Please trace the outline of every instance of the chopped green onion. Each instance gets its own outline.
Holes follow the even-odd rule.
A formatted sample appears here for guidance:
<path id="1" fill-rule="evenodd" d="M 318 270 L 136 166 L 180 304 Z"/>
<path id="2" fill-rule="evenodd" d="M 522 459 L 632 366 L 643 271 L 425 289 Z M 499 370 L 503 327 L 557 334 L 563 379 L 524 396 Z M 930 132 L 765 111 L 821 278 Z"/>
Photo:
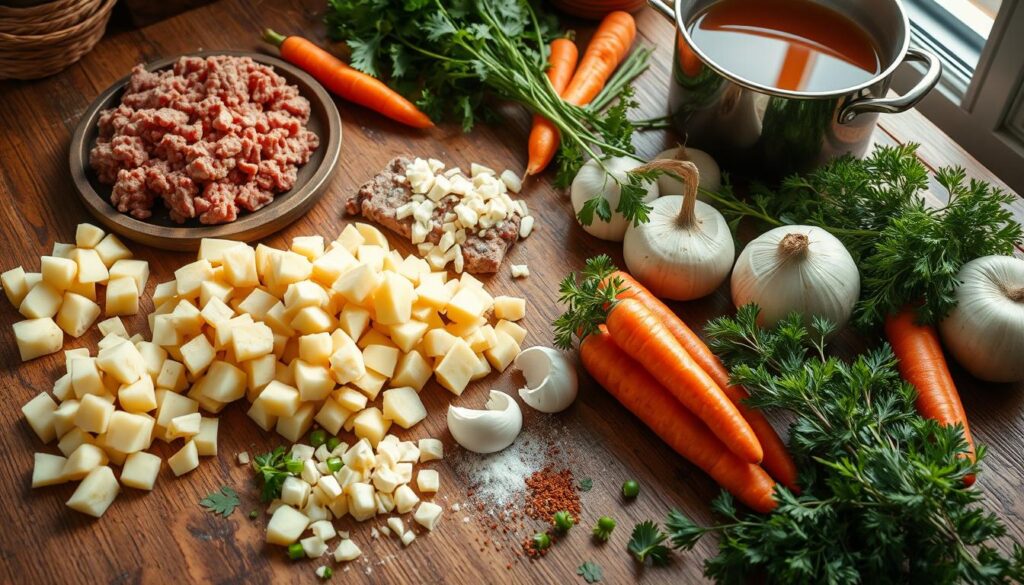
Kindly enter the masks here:
<path id="1" fill-rule="evenodd" d="M 288 554 L 289 558 L 293 560 L 297 560 L 305 557 L 305 553 L 303 548 L 300 543 L 292 543 L 288 548 Z"/>
<path id="2" fill-rule="evenodd" d="M 566 532 L 574 526 L 574 520 L 571 514 L 565 509 L 554 514 L 553 521 L 555 528 L 562 532 Z"/>
<path id="3" fill-rule="evenodd" d="M 540 532 L 533 535 L 533 540 L 534 548 L 538 550 L 544 550 L 550 547 L 551 543 L 550 536 L 546 533 Z"/>
<path id="4" fill-rule="evenodd" d="M 326 442 L 327 436 L 325 431 L 321 429 L 313 430 L 309 435 L 309 439 L 310 445 L 315 448 L 321 446 Z"/>
<path id="5" fill-rule="evenodd" d="M 303 466 L 303 461 L 299 459 L 288 459 L 286 463 L 286 469 L 289 473 L 298 475 L 297 474 L 301 473 Z"/>
<path id="6" fill-rule="evenodd" d="M 328 469 L 333 473 L 339 471 L 343 467 L 343 463 L 341 458 L 335 457 L 330 457 L 326 462 Z"/>
<path id="7" fill-rule="evenodd" d="M 340 445 L 341 441 L 336 436 L 332 436 L 327 439 L 326 444 L 327 449 L 332 453 Z"/>
<path id="8" fill-rule="evenodd" d="M 333 570 L 328 566 L 322 566 L 317 572 L 318 576 L 323 580 L 330 579 L 333 575 Z"/>
<path id="9" fill-rule="evenodd" d="M 258 511 L 254 509 L 249 512 L 249 518 L 251 519 L 255 519 L 258 517 L 259 513 Z"/>
<path id="10" fill-rule="evenodd" d="M 628 480 L 622 484 L 622 493 L 624 497 L 630 499 L 634 498 L 638 496 L 640 487 L 638 482 L 634 480 Z"/>

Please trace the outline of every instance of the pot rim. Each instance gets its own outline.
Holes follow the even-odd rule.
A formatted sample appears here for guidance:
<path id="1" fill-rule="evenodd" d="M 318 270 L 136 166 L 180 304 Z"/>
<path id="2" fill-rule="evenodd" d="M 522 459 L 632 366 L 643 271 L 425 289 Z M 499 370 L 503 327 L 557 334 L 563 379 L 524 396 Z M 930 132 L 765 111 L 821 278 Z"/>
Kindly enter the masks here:
<path id="1" fill-rule="evenodd" d="M 891 0 L 895 5 L 902 19 L 904 32 L 902 45 L 898 49 L 889 66 L 868 80 L 858 84 L 835 90 L 814 92 L 786 90 L 754 82 L 739 76 L 723 68 L 708 56 L 693 40 L 683 18 L 682 4 L 684 0 L 673 0 L 674 16 L 678 34 L 682 36 L 702 62 L 720 75 L 741 86 L 758 92 L 775 96 L 797 99 L 812 99 L 837 98 L 858 92 L 888 78 L 903 61 L 910 46 L 910 27 L 909 18 L 900 0 Z"/>

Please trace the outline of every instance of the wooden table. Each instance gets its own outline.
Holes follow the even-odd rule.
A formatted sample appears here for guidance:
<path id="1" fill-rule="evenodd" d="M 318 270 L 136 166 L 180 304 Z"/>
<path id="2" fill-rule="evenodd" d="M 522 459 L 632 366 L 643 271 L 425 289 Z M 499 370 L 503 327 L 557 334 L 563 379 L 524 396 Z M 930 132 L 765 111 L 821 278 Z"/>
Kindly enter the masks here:
<path id="1" fill-rule="evenodd" d="M 164 582 L 311 582 L 317 562 L 290 563 L 280 548 L 263 545 L 266 516 L 252 522 L 245 514 L 256 506 L 257 492 L 248 469 L 235 463 L 236 452 L 260 453 L 283 441 L 261 431 L 246 418 L 242 405 L 232 405 L 222 414 L 219 457 L 204 460 L 198 470 L 177 480 L 165 466 L 152 494 L 125 489 L 102 520 L 93 520 L 64 507 L 73 485 L 29 490 L 33 453 L 42 447 L 21 416 L 20 406 L 41 390 L 49 389 L 64 364 L 61 353 L 21 364 L 10 327 L 20 316 L 0 301 L 0 395 L 4 407 L 0 412 L 0 524 L 0 582 L 77 582 L 155 583 Z M 713 542 L 704 542 L 693 552 L 679 555 L 671 568 L 638 568 L 624 550 L 632 525 L 642 519 L 662 520 L 669 507 L 679 507 L 702 522 L 712 519 L 707 504 L 719 490 L 705 475 L 676 455 L 584 375 L 579 401 L 570 410 L 548 422 L 573 450 L 573 472 L 594 478 L 594 489 L 583 495 L 583 525 L 538 563 L 516 559 L 517 540 L 530 535 L 537 524 L 497 538 L 474 512 L 447 512 L 438 531 L 420 537 L 405 551 L 388 536 L 372 542 L 369 525 L 350 526 L 365 555 L 346 572 L 336 567 L 345 582 L 387 583 L 396 582 L 576 582 L 575 569 L 586 559 L 602 565 L 606 582 L 692 583 L 701 579 L 701 561 L 713 551 Z M 144 29 L 110 34 L 82 62 L 45 81 L 0 84 L 0 267 L 38 270 L 38 256 L 48 252 L 55 241 L 73 241 L 75 225 L 90 219 L 73 194 L 67 163 L 68 138 L 89 101 L 137 63 L 200 49 L 263 50 L 258 35 L 264 25 L 326 42 L 322 20 L 324 0 L 252 3 L 224 0 Z M 295 235 L 321 234 L 332 239 L 344 227 L 343 200 L 396 153 L 409 151 L 463 165 L 476 161 L 498 168 L 522 169 L 529 116 L 515 111 L 500 129 L 480 127 L 467 135 L 451 125 L 422 133 L 402 128 L 364 109 L 339 102 L 345 126 L 341 165 L 326 196 L 308 215 L 265 243 L 284 248 Z M 526 346 L 551 343 L 550 321 L 560 312 L 555 302 L 558 280 L 593 254 L 605 252 L 622 259 L 615 247 L 590 238 L 574 223 L 566 195 L 553 189 L 546 178 L 530 185 L 525 196 L 540 221 L 536 233 L 512 251 L 510 262 L 530 264 L 531 278 L 512 282 L 506 269 L 486 283 L 492 292 L 527 296 L 530 303 Z M 990 446 L 990 458 L 978 484 L 1017 540 L 1024 540 L 1024 499 L 1019 492 L 1024 476 L 1024 387 L 983 387 L 958 369 L 956 373 L 977 440 Z M 994 177 L 916 113 L 885 117 L 876 137 L 878 143 L 922 142 L 921 156 L 929 166 L 963 164 L 972 176 L 995 182 Z M 642 117 L 662 115 L 671 60 L 672 27 L 647 9 L 637 15 L 643 43 L 656 46 L 654 63 L 638 84 Z M 450 394 L 433 384 L 423 392 L 431 416 L 406 435 L 442 437 L 450 453 L 458 450 L 445 429 L 444 413 Z M 202 511 L 197 501 L 225 483 L 242 493 L 243 507 L 227 520 Z M 191 260 L 189 255 L 133 246 L 137 256 L 150 261 L 154 283 L 171 279 L 175 268 Z M 711 297 L 676 307 L 689 323 L 697 325 L 732 308 L 727 294 L 720 291 Z M 479 382 L 454 403 L 480 408 L 489 386 L 512 392 L 523 380 L 512 371 Z M 441 504 L 466 503 L 466 490 L 448 463 L 442 463 Z M 603 514 L 613 515 L 620 523 L 609 544 L 596 547 L 585 532 Z M 637 136 L 639 152 L 650 156 L 674 142 L 674 137 L 659 131 Z M 623 506 L 617 493 L 626 478 L 637 478 L 643 487 L 639 500 Z M 837 344 L 845 355 L 862 347 L 862 341 L 847 333 Z M 100 334 L 94 330 L 65 346 L 94 348 Z M 147 333 L 143 315 L 128 320 L 129 331 Z M 538 425 L 541 417 L 528 416 L 527 427 Z M 173 451 L 161 443 L 156 450 L 167 456 Z M 1024 219 L 1024 203 L 1013 208 Z M 143 310 L 153 310 L 147 295 Z"/>

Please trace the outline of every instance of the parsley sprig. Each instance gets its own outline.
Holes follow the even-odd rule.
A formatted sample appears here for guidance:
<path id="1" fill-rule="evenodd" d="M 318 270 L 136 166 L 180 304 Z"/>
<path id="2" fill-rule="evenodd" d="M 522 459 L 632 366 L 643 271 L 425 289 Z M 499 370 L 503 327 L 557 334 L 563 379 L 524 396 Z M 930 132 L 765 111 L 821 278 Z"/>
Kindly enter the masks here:
<path id="1" fill-rule="evenodd" d="M 615 304 L 617 295 L 624 290 L 622 278 L 609 278 L 617 269 L 612 262 L 611 258 L 604 254 L 588 259 L 579 279 L 575 273 L 569 274 L 560 284 L 559 290 L 560 294 L 559 301 L 566 305 L 566 311 L 554 321 L 555 345 L 563 349 L 571 349 L 573 342 L 573 338 L 577 336 L 580 340 L 598 331 L 599 325 L 604 322 L 611 307 Z"/>
<path id="2" fill-rule="evenodd" d="M 289 470 L 290 466 L 294 467 L 295 460 L 286 453 L 285 447 L 279 446 L 270 452 L 255 456 L 252 465 L 256 473 L 263 483 L 261 494 L 261 500 L 267 502 L 280 497 L 283 484 L 287 477 L 297 474 Z"/>
<path id="3" fill-rule="evenodd" d="M 219 491 L 212 492 L 199 502 L 201 506 L 214 513 L 226 517 L 230 516 L 240 504 L 240 501 L 237 493 L 233 488 L 226 486 L 222 486 Z"/>
<path id="4" fill-rule="evenodd" d="M 748 388 L 752 407 L 787 411 L 792 418 L 789 446 L 801 472 L 799 497 L 779 486 L 776 491 L 778 507 L 767 516 L 741 512 L 727 493 L 712 503 L 720 524 L 699 526 L 678 511 L 671 511 L 665 525 L 672 546 L 690 550 L 704 534 L 720 535 L 717 555 L 705 562 L 705 575 L 721 582 L 742 582 L 754 578 L 783 583 L 955 583 L 999 583 L 1024 580 L 1024 549 L 1014 542 L 1008 555 L 997 548 L 1007 529 L 999 518 L 981 509 L 982 492 L 962 487 L 965 476 L 978 473 L 986 451 L 978 444 L 975 463 L 968 458 L 962 426 L 949 427 L 921 418 L 914 408 L 915 390 L 900 377 L 890 347 L 883 345 L 846 362 L 829 355 L 825 340 L 832 327 L 819 319 L 806 326 L 799 315 L 792 315 L 771 330 L 757 327 L 757 307 L 745 305 L 734 318 L 716 318 L 707 328 L 711 347 L 730 368 L 733 381 Z"/>
<path id="5" fill-rule="evenodd" d="M 937 322 L 954 307 L 958 271 L 969 260 L 991 254 L 1010 254 L 1022 237 L 1021 228 L 1005 205 L 1014 197 L 982 181 L 968 180 L 962 168 L 941 168 L 934 174 L 935 182 L 950 194 L 948 204 L 938 209 L 928 207 L 921 194 L 929 185 L 929 171 L 916 156 L 917 144 L 878 148 L 866 159 L 841 158 L 809 174 L 790 176 L 775 191 L 762 185 L 753 185 L 749 199 L 739 199 L 728 184 L 718 193 L 705 192 L 735 227 L 742 218 L 752 218 L 767 225 L 808 224 L 827 229 L 844 243 L 860 267 L 862 283 L 861 298 L 856 310 L 856 321 L 863 326 L 877 326 L 890 314 L 908 303 L 922 302 L 917 314 L 923 322 Z"/>
<path id="6" fill-rule="evenodd" d="M 604 158 L 615 156 L 635 156 L 631 138 L 637 126 L 626 115 L 637 105 L 630 83 L 648 67 L 651 49 L 640 47 L 628 55 L 589 106 L 581 107 L 563 101 L 546 78 L 548 43 L 558 32 L 555 18 L 539 12 L 527 0 L 369 0 L 330 0 L 326 19 L 330 35 L 349 44 L 352 67 L 383 79 L 410 98 L 430 117 L 456 119 L 467 132 L 480 120 L 493 120 L 497 117 L 490 96 L 516 102 L 551 121 L 558 128 L 561 138 L 556 186 L 567 187 L 586 159 L 594 159 L 608 173 Z M 644 223 L 651 208 L 644 201 L 646 177 L 630 173 L 623 179 L 611 177 L 623 189 L 617 209 L 629 222 Z M 608 220 L 612 212 L 607 203 L 593 200 L 579 218 L 588 226 L 596 216 Z"/>

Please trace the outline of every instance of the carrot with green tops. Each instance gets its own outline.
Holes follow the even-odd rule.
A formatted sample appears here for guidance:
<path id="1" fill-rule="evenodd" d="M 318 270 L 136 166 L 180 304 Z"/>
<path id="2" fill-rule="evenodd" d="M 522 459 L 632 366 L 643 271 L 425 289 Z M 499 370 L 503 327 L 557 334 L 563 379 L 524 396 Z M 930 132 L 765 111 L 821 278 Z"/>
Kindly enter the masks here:
<path id="1" fill-rule="evenodd" d="M 595 332 L 602 323 L 623 352 L 639 362 L 688 409 L 706 424 L 729 449 L 743 460 L 752 463 L 760 463 L 763 457 L 763 449 L 749 424 L 715 381 L 698 365 L 657 316 L 638 300 L 632 298 L 616 299 L 621 287 L 618 281 L 602 282 L 614 269 L 607 255 L 588 260 L 583 280 L 578 283 L 574 275 L 569 275 L 560 285 L 561 301 L 569 305 L 568 310 L 555 321 L 556 343 L 565 350 L 571 347 L 573 335 L 583 339 Z"/>
<path id="2" fill-rule="evenodd" d="M 584 106 L 591 102 L 599 93 L 628 52 L 635 38 L 636 26 L 633 18 L 628 12 L 616 11 L 607 15 L 602 21 L 590 42 L 569 84 L 560 95 L 564 101 L 577 106 Z M 549 124 L 536 127 L 531 132 L 531 142 L 551 149 L 545 164 L 534 164 L 531 155 L 531 164 L 526 170 L 526 175 L 540 173 L 552 159 L 559 142 L 557 127 Z M 539 155 L 536 160 L 538 163 L 542 160 Z"/>
<path id="3" fill-rule="evenodd" d="M 618 295 L 618 299 L 633 298 L 643 303 L 657 317 L 693 359 L 721 388 L 727 397 L 735 404 L 743 418 L 747 420 L 763 449 L 764 455 L 761 464 L 774 478 L 795 493 L 799 493 L 797 482 L 797 469 L 785 445 L 765 416 L 759 411 L 742 403 L 750 396 L 743 386 L 731 385 L 728 370 L 698 335 L 683 322 L 670 308 L 630 275 L 621 271 L 616 271 L 604 282 L 617 278 L 621 280 L 621 291 Z"/>
<path id="4" fill-rule="evenodd" d="M 906 307 L 898 313 L 886 317 L 885 326 L 886 336 L 898 361 L 898 369 L 903 378 L 917 389 L 916 409 L 924 417 L 933 419 L 944 425 L 962 424 L 964 437 L 969 447 L 969 457 L 974 460 L 974 444 L 964 409 L 941 348 L 938 334 L 934 326 L 916 323 L 916 311 L 911 307 Z M 969 474 L 963 482 L 968 486 L 974 483 L 975 477 Z"/>
<path id="5" fill-rule="evenodd" d="M 557 129 L 548 119 L 534 113 L 532 126 L 528 144 L 528 163 L 526 171 L 527 175 L 536 173 L 547 166 L 553 158 L 558 146 L 558 138 Z M 574 42 L 566 38 L 559 38 L 551 42 L 549 60 L 550 65 L 546 74 L 554 90 L 560 95 L 568 85 L 576 68 L 578 57 L 578 50 Z"/>
<path id="6" fill-rule="evenodd" d="M 285 36 L 266 28 L 263 33 L 264 40 L 278 47 L 283 58 L 307 72 L 323 84 L 331 91 L 346 100 L 369 108 L 397 121 L 416 128 L 428 128 L 434 125 L 430 119 L 412 103 L 379 80 L 352 68 L 328 52 L 305 38 L 294 36 Z"/>
<path id="7" fill-rule="evenodd" d="M 585 367 L 595 380 L 675 451 L 703 470 L 721 486 L 750 508 L 758 512 L 767 513 L 776 508 L 773 492 L 775 483 L 762 468 L 739 458 L 700 420 L 689 411 L 642 366 L 618 347 L 605 327 L 601 326 L 598 331 L 586 337 L 580 344 L 580 357 Z"/>

